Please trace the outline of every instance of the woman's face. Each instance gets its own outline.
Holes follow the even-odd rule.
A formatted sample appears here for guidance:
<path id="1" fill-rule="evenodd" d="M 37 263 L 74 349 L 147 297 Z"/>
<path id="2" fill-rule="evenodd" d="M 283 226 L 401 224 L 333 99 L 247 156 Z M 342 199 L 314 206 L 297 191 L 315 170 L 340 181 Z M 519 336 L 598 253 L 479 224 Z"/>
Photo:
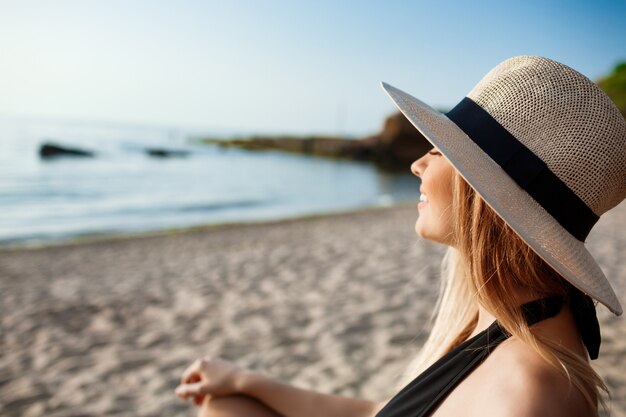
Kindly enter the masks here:
<path id="1" fill-rule="evenodd" d="M 453 244 L 452 210 L 454 175 L 455 171 L 453 167 L 435 147 L 411 165 L 411 170 L 413 174 L 421 178 L 420 199 L 418 206 L 419 216 L 415 225 L 415 230 L 418 235 L 427 239 L 449 245 Z"/>

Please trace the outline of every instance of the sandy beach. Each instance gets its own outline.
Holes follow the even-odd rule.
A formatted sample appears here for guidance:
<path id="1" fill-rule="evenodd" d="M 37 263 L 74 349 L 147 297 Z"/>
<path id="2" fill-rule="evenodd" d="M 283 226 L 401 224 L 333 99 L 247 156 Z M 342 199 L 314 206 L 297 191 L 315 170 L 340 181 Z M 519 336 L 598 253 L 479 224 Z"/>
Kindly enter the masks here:
<path id="1" fill-rule="evenodd" d="M 399 375 L 425 338 L 438 287 L 438 266 L 445 247 L 417 239 L 412 228 L 417 214 L 414 204 L 402 206 L 260 224 L 221 226 L 145 236 L 105 239 L 40 248 L 0 250 L 0 416 L 193 416 L 195 407 L 176 398 L 173 391 L 184 368 L 195 358 L 207 355 L 223 357 L 303 387 L 381 401 L 393 395 Z M 622 204 L 601 218 L 588 239 L 588 246 L 617 290 L 621 303 L 626 304 L 626 205 Z M 612 416 L 626 417 L 626 319 L 613 317 L 605 307 L 598 307 L 604 337 L 599 359 L 593 363 L 612 391 Z"/>

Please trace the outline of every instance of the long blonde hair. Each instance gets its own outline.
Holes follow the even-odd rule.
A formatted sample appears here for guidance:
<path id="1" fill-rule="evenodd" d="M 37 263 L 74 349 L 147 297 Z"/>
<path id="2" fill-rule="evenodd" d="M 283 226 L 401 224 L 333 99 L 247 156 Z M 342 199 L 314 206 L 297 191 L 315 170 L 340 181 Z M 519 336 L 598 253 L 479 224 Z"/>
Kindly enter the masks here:
<path id="1" fill-rule="evenodd" d="M 457 345 L 466 340 L 476 327 L 479 303 L 490 311 L 507 332 L 533 348 L 546 362 L 560 370 L 574 387 L 580 391 L 593 410 L 597 410 L 598 400 L 606 410 L 606 404 L 599 394 L 601 390 L 608 394 L 608 389 L 588 361 L 566 348 L 537 335 L 529 328 L 521 310 L 513 297 L 515 288 L 524 288 L 531 291 L 537 298 L 553 295 L 566 295 L 569 287 L 567 282 L 532 250 L 485 202 L 467 183 L 459 174 L 455 172 L 453 202 L 453 224 L 455 244 L 449 247 L 442 261 L 440 294 L 436 305 L 432 330 L 423 348 L 407 369 L 400 384 L 404 385 Z"/>

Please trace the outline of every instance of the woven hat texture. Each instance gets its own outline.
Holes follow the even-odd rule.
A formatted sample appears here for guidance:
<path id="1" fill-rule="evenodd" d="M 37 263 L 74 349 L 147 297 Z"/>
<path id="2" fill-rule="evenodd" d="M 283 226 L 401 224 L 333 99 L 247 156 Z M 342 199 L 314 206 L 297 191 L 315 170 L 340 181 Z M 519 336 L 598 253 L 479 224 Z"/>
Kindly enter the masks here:
<path id="1" fill-rule="evenodd" d="M 626 121 L 611 100 L 590 80 L 570 67 L 544 57 L 530 56 L 517 56 L 496 65 L 466 96 L 479 106 L 544 163 L 595 215 L 600 216 L 626 198 Z M 618 316 L 622 313 L 622 308 L 609 282 L 593 257 L 584 246 L 584 242 L 576 238 L 521 187 L 455 123 L 423 102 L 396 88 L 384 83 L 383 87 L 401 111 L 422 134 L 438 148 L 466 180 L 510 227 L 541 257 L 576 287 L 605 305 Z"/>
<path id="2" fill-rule="evenodd" d="M 623 117 L 612 101 L 601 91 L 597 85 L 576 71 L 562 64 L 541 57 L 514 57 L 499 65 L 487 74 L 467 96 L 485 109 L 505 128 L 546 163 L 550 169 L 599 216 L 622 201 L 626 196 L 626 124 Z"/>

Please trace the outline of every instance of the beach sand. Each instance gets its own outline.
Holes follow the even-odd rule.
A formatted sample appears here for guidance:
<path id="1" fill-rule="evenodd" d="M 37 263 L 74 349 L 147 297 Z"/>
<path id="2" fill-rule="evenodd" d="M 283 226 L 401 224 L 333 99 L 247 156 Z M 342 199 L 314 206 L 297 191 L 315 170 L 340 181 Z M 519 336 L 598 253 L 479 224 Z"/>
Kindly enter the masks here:
<path id="1" fill-rule="evenodd" d="M 445 247 L 417 239 L 412 228 L 417 214 L 413 205 L 261 224 L 212 227 L 159 235 L 101 240 L 41 248 L 0 251 L 0 414 L 4 416 L 195 416 L 194 407 L 177 399 L 173 392 L 184 368 L 196 358 L 207 355 L 227 358 L 302 387 L 381 401 L 392 395 L 401 372 L 425 338 L 438 287 L 438 267 Z M 604 337 L 601 353 L 594 365 L 612 390 L 613 416 L 626 416 L 626 319 L 613 317 L 605 307 L 598 307 Z M 626 304 L 626 203 L 601 218 L 588 239 L 588 245 L 615 286 L 619 298 Z"/>

